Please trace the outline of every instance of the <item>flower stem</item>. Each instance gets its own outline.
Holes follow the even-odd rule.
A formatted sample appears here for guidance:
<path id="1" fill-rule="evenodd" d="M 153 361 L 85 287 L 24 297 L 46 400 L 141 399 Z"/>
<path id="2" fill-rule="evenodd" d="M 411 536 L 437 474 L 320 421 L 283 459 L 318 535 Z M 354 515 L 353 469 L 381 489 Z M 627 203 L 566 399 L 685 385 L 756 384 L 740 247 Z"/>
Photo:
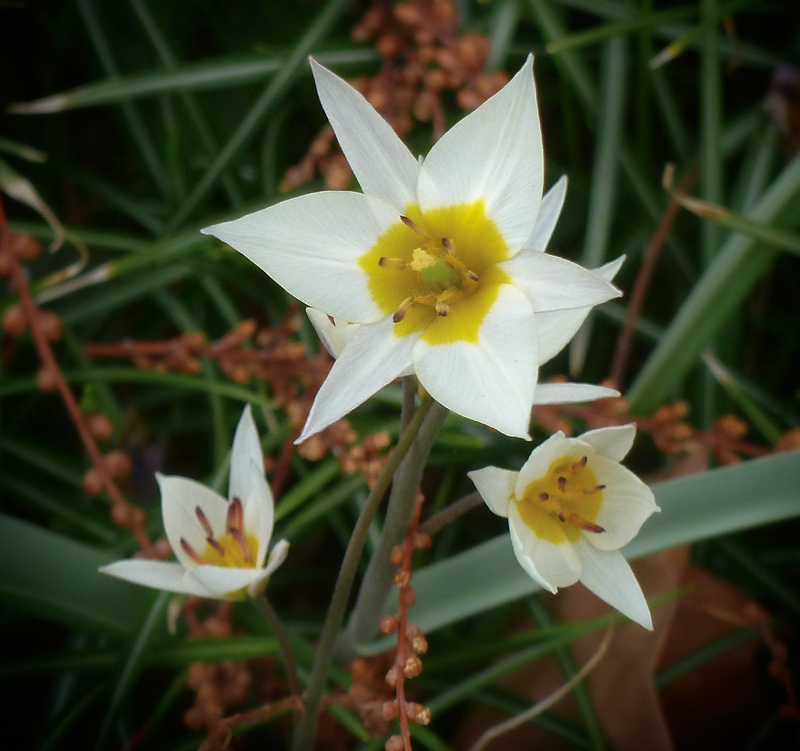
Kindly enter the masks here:
<path id="1" fill-rule="evenodd" d="M 358 643 L 373 638 L 378 632 L 381 618 L 386 612 L 386 602 L 394 582 L 395 568 L 390 559 L 391 553 L 395 546 L 402 543 L 413 515 L 414 504 L 428 455 L 449 411 L 441 405 L 435 402 L 407 455 L 400 464 L 392 486 L 383 532 L 366 571 L 349 624 L 339 638 L 337 646 L 337 658 L 344 662 L 356 656 Z"/>
<path id="2" fill-rule="evenodd" d="M 262 612 L 277 641 L 286 673 L 291 693 L 298 698 L 302 698 L 302 685 L 299 678 L 296 665 L 287 634 L 277 613 L 263 592 L 255 600 Z"/>
<path id="3" fill-rule="evenodd" d="M 364 544 L 373 518 L 398 466 L 418 439 L 425 419 L 438 406 L 429 398 L 423 401 L 413 418 L 402 434 L 370 493 L 357 521 L 347 547 L 317 648 L 316 655 L 307 687 L 305 699 L 305 711 L 299 722 L 293 744 L 294 751 L 310 751 L 313 745 L 321 703 L 336 637 L 342 622 Z"/>

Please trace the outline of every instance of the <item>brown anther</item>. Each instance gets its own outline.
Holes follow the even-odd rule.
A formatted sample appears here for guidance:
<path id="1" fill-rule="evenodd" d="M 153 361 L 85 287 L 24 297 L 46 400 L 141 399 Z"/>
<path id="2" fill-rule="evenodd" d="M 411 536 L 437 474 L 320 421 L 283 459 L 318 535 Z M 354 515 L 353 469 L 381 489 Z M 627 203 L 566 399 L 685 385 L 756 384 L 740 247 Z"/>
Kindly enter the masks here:
<path id="1" fill-rule="evenodd" d="M 441 238 L 441 244 L 444 250 L 446 251 L 448 255 L 454 255 L 454 245 L 451 239 L 447 237 Z"/>
<path id="2" fill-rule="evenodd" d="M 404 545 L 398 545 L 393 548 L 390 558 L 391 563 L 396 566 L 400 566 L 403 562 L 405 554 Z"/>
<path id="3" fill-rule="evenodd" d="M 217 554 L 224 558 L 225 554 L 225 548 L 212 536 L 210 535 L 205 538 L 207 542 L 217 553 Z"/>
<path id="4" fill-rule="evenodd" d="M 183 536 L 180 540 L 180 545 L 185 554 L 190 557 L 193 561 L 199 565 L 202 565 L 207 563 L 194 549 L 191 545 Z"/>
<path id="5" fill-rule="evenodd" d="M 388 685 L 393 688 L 397 685 L 397 668 L 394 664 L 387 672 L 385 676 L 385 680 Z"/>
<path id="6" fill-rule="evenodd" d="M 435 306 L 435 310 L 438 316 L 446 317 L 449 313 L 449 306 L 446 302 L 437 300 Z"/>
<path id="7" fill-rule="evenodd" d="M 392 319 L 394 323 L 398 323 L 403 320 L 403 319 L 414 303 L 414 297 L 409 297 L 402 301 L 394 313 Z"/>
<path id="8" fill-rule="evenodd" d="M 432 545 L 432 540 L 430 535 L 426 533 L 416 533 L 414 537 L 414 547 L 421 550 L 430 549 Z"/>
<path id="9" fill-rule="evenodd" d="M 575 474 L 581 470 L 585 467 L 588 461 L 588 456 L 583 456 L 580 460 L 572 465 L 571 470 L 572 474 Z"/>
<path id="10" fill-rule="evenodd" d="M 558 517 L 561 522 L 566 522 L 566 518 L 564 513 L 562 509 L 560 508 L 559 507 L 557 514 Z"/>
<path id="11" fill-rule="evenodd" d="M 15 338 L 20 336 L 26 331 L 28 323 L 25 315 L 20 305 L 12 305 L 5 311 L 2 321 L 2 327 L 4 332 L 8 335 Z"/>
<path id="12" fill-rule="evenodd" d="M 404 568 L 396 573 L 394 578 L 394 582 L 398 587 L 403 588 L 407 587 L 411 580 L 411 573 Z"/>
<path id="13" fill-rule="evenodd" d="M 590 494 L 602 491 L 607 487 L 603 484 L 599 484 L 590 488 L 586 488 L 581 491 L 584 494 Z"/>
<path id="14" fill-rule="evenodd" d="M 382 706 L 382 710 L 381 710 L 383 719 L 390 721 L 395 720 L 399 715 L 399 706 L 396 701 L 386 701 Z"/>
<path id="15" fill-rule="evenodd" d="M 234 496 L 228 507 L 226 519 L 226 531 L 230 533 L 237 528 L 240 532 L 243 528 L 243 506 L 241 500 Z"/>
<path id="16" fill-rule="evenodd" d="M 114 424 L 110 417 L 103 413 L 94 413 L 87 416 L 86 422 L 89 430 L 93 437 L 101 442 L 107 440 L 113 435 L 114 429 Z"/>
<path id="17" fill-rule="evenodd" d="M 478 282 L 479 281 L 479 277 L 475 273 L 471 271 L 467 271 L 467 278 L 474 282 Z"/>
<path id="18" fill-rule="evenodd" d="M 415 222 L 414 222 L 409 218 L 405 216 L 401 215 L 400 220 L 408 227 L 421 239 L 427 241 L 429 239 Z"/>
<path id="19" fill-rule="evenodd" d="M 597 533 L 601 533 L 605 531 L 604 528 L 585 519 L 579 515 L 571 511 L 566 517 L 566 521 L 573 526 L 588 532 Z"/>
<path id="20" fill-rule="evenodd" d="M 393 735 L 386 740 L 385 745 L 385 751 L 403 751 L 405 744 L 402 736 L 398 735 Z"/>
<path id="21" fill-rule="evenodd" d="M 545 492 L 540 492 L 538 495 L 539 500 L 544 501 L 548 500 L 549 498 L 549 494 Z"/>
<path id="22" fill-rule="evenodd" d="M 203 529 L 207 537 L 213 539 L 214 537 L 214 533 L 211 525 L 205 514 L 199 505 L 195 508 L 195 514 Z"/>
<path id="23" fill-rule="evenodd" d="M 380 629 L 383 634 L 388 635 L 396 632 L 398 625 L 398 620 L 396 616 L 388 614 L 381 619 L 380 625 Z"/>
<path id="24" fill-rule="evenodd" d="M 413 655 L 407 658 L 403 666 L 403 672 L 406 678 L 413 678 L 421 674 L 422 670 L 422 662 L 417 655 Z"/>
<path id="25" fill-rule="evenodd" d="M 430 709 L 416 702 L 406 702 L 406 711 L 409 719 L 417 724 L 428 725 L 432 720 Z"/>
<path id="26" fill-rule="evenodd" d="M 563 493 L 567 491 L 566 490 L 567 481 L 566 477 L 560 476 L 562 477 L 559 477 L 557 482 L 559 491 Z"/>

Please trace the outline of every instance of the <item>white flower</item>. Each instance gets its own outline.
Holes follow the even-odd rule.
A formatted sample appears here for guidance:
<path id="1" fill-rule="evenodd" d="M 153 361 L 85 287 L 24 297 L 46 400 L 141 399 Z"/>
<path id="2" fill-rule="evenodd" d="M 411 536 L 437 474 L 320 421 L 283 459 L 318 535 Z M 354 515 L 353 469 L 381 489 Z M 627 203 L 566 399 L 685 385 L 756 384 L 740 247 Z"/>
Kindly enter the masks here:
<path id="1" fill-rule="evenodd" d="M 508 518 L 510 535 L 515 554 L 522 568 L 545 589 L 554 592 L 579 580 L 589 589 L 629 618 L 652 630 L 652 622 L 645 599 L 629 565 L 619 550 L 636 535 L 644 522 L 658 508 L 651 490 L 631 472 L 619 464 L 631 448 L 635 434 L 634 424 L 589 431 L 577 438 L 567 438 L 560 430 L 536 448 L 519 472 L 490 467 L 467 473 L 494 514 Z"/>
<path id="2" fill-rule="evenodd" d="M 551 312 L 587 308 L 620 294 L 607 280 L 573 263 L 542 252 L 560 211 L 564 183 L 547 202 L 542 200 L 543 152 L 531 56 L 509 84 L 446 133 L 420 163 L 358 92 L 328 70 L 311 61 L 320 99 L 363 192 L 323 192 L 298 197 L 235 220 L 203 230 L 235 247 L 306 304 L 343 321 L 361 324 L 320 390 L 299 441 L 341 418 L 393 379 L 412 369 L 427 392 L 448 409 L 489 425 L 509 435 L 527 438 L 540 358 L 539 316 Z M 546 340 L 559 338 L 551 331 Z"/>
<path id="3" fill-rule="evenodd" d="M 276 543 L 264 566 L 273 529 L 274 501 L 265 476 L 263 454 L 249 404 L 244 410 L 235 433 L 232 449 L 228 500 L 202 484 L 188 478 L 156 474 L 162 497 L 162 513 L 166 535 L 179 562 L 168 562 L 139 559 L 122 560 L 101 568 L 102 572 L 136 583 L 173 592 L 211 598 L 235 600 L 259 594 L 265 587 L 270 576 L 285 559 L 289 545 L 284 539 Z"/>

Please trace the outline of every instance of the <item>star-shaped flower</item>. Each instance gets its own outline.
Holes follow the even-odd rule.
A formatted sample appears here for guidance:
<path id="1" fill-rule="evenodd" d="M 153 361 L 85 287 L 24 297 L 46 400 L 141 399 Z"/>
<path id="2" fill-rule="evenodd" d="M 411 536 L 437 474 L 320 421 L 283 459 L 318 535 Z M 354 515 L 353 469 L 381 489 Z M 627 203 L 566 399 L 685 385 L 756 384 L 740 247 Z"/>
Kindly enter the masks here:
<path id="1" fill-rule="evenodd" d="M 244 410 L 235 433 L 232 449 L 228 501 L 205 485 L 184 477 L 156 474 L 162 497 L 162 512 L 165 531 L 178 563 L 138 559 L 121 560 L 100 568 L 102 572 L 136 583 L 173 592 L 211 598 L 235 600 L 259 594 L 265 587 L 270 576 L 285 559 L 289 545 L 284 539 L 277 542 L 266 561 L 273 528 L 274 506 L 272 494 L 265 478 L 263 455 L 249 404 Z"/>
<path id="2" fill-rule="evenodd" d="M 598 274 L 539 250 L 543 234 L 549 239 L 563 199 L 543 201 L 543 152 L 532 66 L 532 56 L 505 87 L 446 133 L 421 162 L 416 160 L 389 126 L 355 89 L 316 62 L 311 63 L 320 99 L 363 193 L 323 192 L 298 197 L 205 230 L 239 250 L 304 303 L 342 321 L 362 324 L 336 362 L 318 394 L 299 440 L 303 440 L 340 418 L 399 375 L 411 368 L 430 395 L 450 410 L 514 436 L 526 438 L 540 361 L 539 317 L 550 312 L 585 309 L 619 295 L 618 290 Z"/>
<path id="3" fill-rule="evenodd" d="M 577 438 L 567 438 L 560 430 L 536 448 L 519 472 L 490 467 L 467 473 L 494 514 L 508 518 L 510 535 L 515 554 L 522 568 L 544 588 L 551 592 L 580 580 L 585 586 L 625 615 L 648 629 L 652 629 L 652 622 L 645 599 L 629 565 L 619 550 L 635 536 L 646 519 L 659 509 L 649 488 L 631 472 L 618 464 L 631 448 L 635 435 L 634 424 L 589 431 Z"/>

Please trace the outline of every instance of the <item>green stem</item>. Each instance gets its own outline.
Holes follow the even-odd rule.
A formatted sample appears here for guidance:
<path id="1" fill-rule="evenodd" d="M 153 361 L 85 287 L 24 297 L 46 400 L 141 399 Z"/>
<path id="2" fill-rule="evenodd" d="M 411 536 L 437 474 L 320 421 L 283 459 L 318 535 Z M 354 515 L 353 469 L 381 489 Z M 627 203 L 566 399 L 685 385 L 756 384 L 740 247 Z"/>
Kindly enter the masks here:
<path id="1" fill-rule="evenodd" d="M 401 544 L 407 532 L 413 513 L 415 500 L 429 452 L 448 413 L 447 409 L 435 403 L 404 460 L 400 464 L 393 484 L 388 504 L 383 532 L 363 579 L 349 624 L 339 638 L 337 646 L 337 658 L 344 663 L 356 656 L 358 643 L 371 639 L 377 634 L 381 618 L 387 611 L 387 600 L 393 584 L 396 568 L 391 561 L 391 553 L 395 546 Z"/>
<path id="2" fill-rule="evenodd" d="M 315 659 L 307 686 L 305 701 L 305 711 L 299 723 L 293 745 L 294 751 L 309 751 L 313 745 L 321 703 L 336 637 L 341 625 L 365 541 L 373 518 L 398 466 L 417 439 L 426 416 L 433 410 L 434 402 L 429 398 L 423 401 L 410 423 L 404 431 L 370 493 L 358 519 L 347 547 L 317 648 Z"/>
<path id="3" fill-rule="evenodd" d="M 277 641 L 286 672 L 291 693 L 296 696 L 301 697 L 303 692 L 296 665 L 287 634 L 277 613 L 263 592 L 255 600 L 262 612 Z"/>

